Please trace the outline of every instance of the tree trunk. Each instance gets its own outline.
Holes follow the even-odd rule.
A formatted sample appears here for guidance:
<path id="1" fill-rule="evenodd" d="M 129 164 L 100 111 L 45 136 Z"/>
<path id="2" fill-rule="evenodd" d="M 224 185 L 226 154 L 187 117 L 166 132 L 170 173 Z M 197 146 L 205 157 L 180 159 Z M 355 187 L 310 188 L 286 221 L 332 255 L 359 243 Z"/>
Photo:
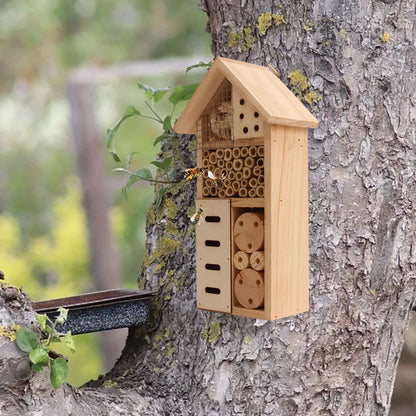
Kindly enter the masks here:
<path id="1" fill-rule="evenodd" d="M 297 69 L 307 76 L 309 86 L 301 93 L 304 99 L 316 103 L 312 110 L 321 123 L 309 136 L 310 244 L 310 312 L 272 322 L 260 322 L 245 318 L 197 310 L 195 298 L 195 253 L 194 230 L 187 213 L 194 200 L 194 189 L 187 187 L 168 195 L 158 216 L 152 208 L 148 214 L 147 236 L 147 256 L 142 277 L 147 289 L 159 289 L 158 316 L 151 331 L 146 335 L 141 330 L 131 330 L 121 358 L 107 378 L 118 383 L 112 390 L 101 389 L 102 380 L 85 387 L 80 397 L 66 388 L 66 410 L 71 403 L 73 414 L 186 415 L 387 415 L 398 361 L 410 315 L 415 304 L 416 222 L 415 84 L 415 1 L 362 1 L 358 3 L 336 1 L 294 2 L 284 1 L 273 7 L 264 2 L 206 0 L 204 6 L 208 15 L 214 54 L 275 67 L 284 83 L 291 84 L 288 75 Z M 189 153 L 187 137 L 163 145 L 163 151 L 179 150 L 181 157 L 175 164 L 178 174 L 195 163 L 194 154 Z M 36 403 L 48 402 L 47 393 L 39 393 Z M 30 411 L 39 410 L 33 398 Z M 266 12 L 277 15 L 270 20 Z"/>

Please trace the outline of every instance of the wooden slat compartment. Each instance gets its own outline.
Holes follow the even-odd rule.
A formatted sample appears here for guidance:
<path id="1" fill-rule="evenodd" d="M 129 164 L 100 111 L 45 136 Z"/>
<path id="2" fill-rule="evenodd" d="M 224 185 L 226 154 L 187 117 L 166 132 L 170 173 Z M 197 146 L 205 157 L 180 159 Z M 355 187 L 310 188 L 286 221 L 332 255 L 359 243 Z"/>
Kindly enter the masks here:
<path id="1" fill-rule="evenodd" d="M 234 230 L 236 221 L 241 214 L 250 212 L 259 213 L 264 215 L 264 199 L 260 198 L 252 198 L 246 199 L 232 200 L 231 211 L 231 273 L 232 279 L 231 283 L 232 293 L 232 314 L 259 319 L 265 319 L 265 304 L 259 308 L 253 309 L 246 308 L 241 305 L 237 299 L 235 292 L 234 283 L 236 278 L 240 272 L 234 265 L 233 259 L 235 254 L 240 250 L 234 240 Z M 267 277 L 264 273 L 264 284 Z M 268 298 L 264 295 L 264 303 Z M 264 240 L 264 244 L 266 244 L 266 240 Z"/>
<path id="2" fill-rule="evenodd" d="M 204 221 L 197 225 L 196 236 L 197 270 L 197 305 L 199 309 L 204 309 L 227 313 L 231 313 L 230 249 L 230 200 L 211 200 L 204 199 L 196 201 L 196 209 L 203 208 Z"/>

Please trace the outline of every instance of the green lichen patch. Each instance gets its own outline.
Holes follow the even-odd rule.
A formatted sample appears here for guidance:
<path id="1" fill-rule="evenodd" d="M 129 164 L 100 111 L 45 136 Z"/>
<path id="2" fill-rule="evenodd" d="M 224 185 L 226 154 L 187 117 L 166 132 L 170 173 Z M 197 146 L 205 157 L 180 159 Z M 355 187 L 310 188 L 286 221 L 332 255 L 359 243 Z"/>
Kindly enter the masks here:
<path id="1" fill-rule="evenodd" d="M 284 23 L 285 23 L 284 16 L 280 14 L 273 14 L 269 12 L 265 12 L 267 13 L 262 13 L 258 18 L 257 28 L 260 35 L 263 36 L 272 25 L 278 26 Z"/>
<path id="2" fill-rule="evenodd" d="M 313 90 L 313 89 L 309 83 L 306 76 L 302 74 L 300 70 L 297 69 L 289 73 L 288 77 L 290 81 L 290 86 L 293 93 L 302 101 L 307 103 L 311 105 L 315 105 L 322 100 L 322 95 Z"/>
<path id="3" fill-rule="evenodd" d="M 246 51 L 254 48 L 255 43 L 256 39 L 252 31 L 251 27 L 243 27 L 236 31 L 234 26 L 235 25 L 231 24 L 228 31 L 228 47 L 231 48 L 236 47 L 240 47 L 242 51 Z"/>
<path id="4" fill-rule="evenodd" d="M 245 345 L 249 345 L 251 341 L 250 337 L 248 336 L 244 336 L 243 341 Z"/>
<path id="5" fill-rule="evenodd" d="M 203 329 L 201 332 L 202 337 L 208 342 L 210 343 L 214 343 L 218 340 L 221 335 L 221 325 L 219 321 L 214 321 L 210 324 L 208 329 Z"/>
<path id="6" fill-rule="evenodd" d="M 338 35 L 341 40 L 345 40 L 346 38 L 347 33 L 345 29 L 341 29 L 338 33 Z"/>

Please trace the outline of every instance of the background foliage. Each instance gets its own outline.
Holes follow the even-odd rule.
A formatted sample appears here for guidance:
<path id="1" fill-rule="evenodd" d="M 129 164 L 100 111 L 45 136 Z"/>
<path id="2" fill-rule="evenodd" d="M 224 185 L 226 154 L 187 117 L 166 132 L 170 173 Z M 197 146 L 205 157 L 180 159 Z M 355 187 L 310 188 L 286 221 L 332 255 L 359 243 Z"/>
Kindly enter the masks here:
<path id="1" fill-rule="evenodd" d="M 121 0 L 116 2 L 108 0 L 77 0 L 69 3 L 56 0 L 39 0 L 29 4 L 23 0 L 1 0 L 0 5 L 0 53 L 3 58 L 0 62 L 0 146 L 0 269 L 5 272 L 7 281 L 23 288 L 35 300 L 67 296 L 88 291 L 91 287 L 89 268 L 86 224 L 75 167 L 69 124 L 69 107 L 64 93 L 69 71 L 87 62 L 105 66 L 126 61 L 192 54 L 209 54 L 209 35 L 205 33 L 206 16 L 198 9 L 196 0 Z M 114 232 L 117 237 L 123 266 L 123 286 L 136 288 L 136 280 L 143 255 L 145 213 L 152 197 L 151 188 L 138 183 L 126 202 L 120 191 L 125 178 L 114 175 L 109 179 L 114 195 L 111 217 Z M 105 146 L 105 129 L 113 125 L 128 103 L 139 107 L 145 97 L 132 80 L 97 88 L 97 117 L 103 136 L 103 150 Z M 136 166 L 148 166 L 157 151 L 152 142 L 160 133 L 157 125 L 136 119 L 126 121 L 118 132 L 118 152 L 125 157 L 127 151 L 137 151 L 134 160 Z M 77 351 L 71 359 L 69 381 L 78 385 L 102 372 L 102 364 L 94 334 L 75 337 Z M 185 79 L 165 79 L 137 80 L 161 87 L 181 82 L 193 82 L 189 76 Z M 108 173 L 116 166 L 108 155 Z"/>

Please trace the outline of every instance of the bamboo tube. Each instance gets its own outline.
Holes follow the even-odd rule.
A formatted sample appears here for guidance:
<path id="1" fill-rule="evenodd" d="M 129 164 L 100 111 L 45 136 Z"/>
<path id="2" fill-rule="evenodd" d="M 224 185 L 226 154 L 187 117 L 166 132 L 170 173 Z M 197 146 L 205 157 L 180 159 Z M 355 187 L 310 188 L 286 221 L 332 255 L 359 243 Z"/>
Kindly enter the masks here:
<path id="1" fill-rule="evenodd" d="M 239 158 L 241 154 L 240 149 L 239 147 L 234 147 L 232 151 L 233 157 L 234 159 L 238 159 Z"/>
<path id="2" fill-rule="evenodd" d="M 257 151 L 257 155 L 260 157 L 264 157 L 264 146 L 258 146 Z"/>
<path id="3" fill-rule="evenodd" d="M 218 191 L 217 187 L 214 186 L 209 189 L 210 195 L 211 196 L 216 196 L 218 195 Z"/>
<path id="4" fill-rule="evenodd" d="M 247 189 L 245 188 L 240 187 L 240 188 L 238 192 L 239 197 L 247 197 Z"/>
<path id="5" fill-rule="evenodd" d="M 226 161 L 225 166 L 226 170 L 230 171 L 233 170 L 233 162 L 231 161 Z"/>
<path id="6" fill-rule="evenodd" d="M 250 256 L 250 264 L 253 269 L 257 271 L 265 270 L 264 269 L 264 251 L 254 251 Z"/>
<path id="7" fill-rule="evenodd" d="M 257 155 L 257 150 L 256 146 L 251 146 L 248 150 L 250 151 L 248 152 L 250 157 L 256 157 Z"/>
<path id="8" fill-rule="evenodd" d="M 212 152 L 211 152 L 209 156 L 209 160 L 210 164 L 215 165 L 217 161 L 217 157 L 215 151 L 214 151 Z"/>
<path id="9" fill-rule="evenodd" d="M 252 172 L 250 168 L 246 167 L 244 167 L 242 173 L 243 173 L 243 177 L 244 179 L 248 179 L 252 176 Z"/>
<path id="10" fill-rule="evenodd" d="M 208 177 L 208 171 L 214 172 L 213 171 L 215 170 L 216 166 L 211 164 L 208 167 L 208 169 L 205 173 L 204 171 L 204 176 L 207 177 Z M 205 174 L 206 172 L 206 176 Z"/>
<path id="11" fill-rule="evenodd" d="M 234 196 L 235 192 L 232 186 L 230 186 L 226 188 L 225 187 L 225 191 L 226 197 L 230 197 Z"/>
<path id="12" fill-rule="evenodd" d="M 264 273 L 256 271 L 250 268 L 248 268 L 239 272 L 234 282 L 234 292 L 236 299 L 241 306 L 248 309 L 255 309 L 264 306 L 264 296 L 265 292 L 264 283 Z"/>
<path id="13" fill-rule="evenodd" d="M 238 192 L 240 188 L 240 182 L 234 181 L 232 182 L 232 186 L 235 192 Z"/>
<path id="14" fill-rule="evenodd" d="M 258 166 L 262 168 L 264 165 L 264 158 L 258 158 L 256 164 Z"/>
<path id="15" fill-rule="evenodd" d="M 211 153 L 207 150 L 203 150 L 202 154 L 204 159 L 208 159 L 209 157 L 209 153 Z"/>
<path id="16" fill-rule="evenodd" d="M 218 161 L 218 159 L 222 159 L 224 156 L 224 149 L 220 149 L 222 148 L 218 149 L 215 151 L 217 159 Z"/>
<path id="17" fill-rule="evenodd" d="M 265 181 L 264 176 L 265 175 L 260 175 L 257 177 L 257 181 L 259 185 L 264 185 L 264 179 Z"/>
<path id="18" fill-rule="evenodd" d="M 206 186 L 204 186 L 202 190 L 202 195 L 205 197 L 209 197 L 210 195 L 210 188 Z"/>
<path id="19" fill-rule="evenodd" d="M 217 166 L 221 168 L 224 168 L 225 166 L 225 161 L 222 159 L 217 159 Z"/>
<path id="20" fill-rule="evenodd" d="M 255 167 L 255 159 L 251 157 L 246 157 L 244 161 L 244 165 L 247 167 L 252 168 L 254 165 Z"/>
<path id="21" fill-rule="evenodd" d="M 218 197 L 223 198 L 227 197 L 226 196 L 226 192 L 222 187 L 218 192 Z"/>
<path id="22" fill-rule="evenodd" d="M 227 161 L 231 160 L 233 156 L 233 153 L 231 148 L 228 148 L 224 149 L 224 160 Z"/>
<path id="23" fill-rule="evenodd" d="M 256 195 L 259 197 L 264 197 L 264 186 L 261 185 L 256 188 Z"/>
<path id="24" fill-rule="evenodd" d="M 253 175 L 258 177 L 259 176 L 262 174 L 262 169 L 258 166 L 254 166 L 253 171 Z"/>
<path id="25" fill-rule="evenodd" d="M 239 172 L 235 172 L 235 179 L 236 181 L 240 181 L 244 178 L 243 177 L 242 171 L 237 171 Z"/>
<path id="26" fill-rule="evenodd" d="M 251 198 L 255 198 L 257 196 L 256 193 L 256 189 L 254 188 L 252 188 L 248 190 L 248 196 Z"/>
<path id="27" fill-rule="evenodd" d="M 227 171 L 227 176 L 232 182 L 235 178 L 235 173 L 232 169 L 231 171 Z"/>
<path id="28" fill-rule="evenodd" d="M 251 178 L 250 178 L 249 182 L 249 186 L 252 188 L 256 188 L 258 184 L 258 182 L 257 178 L 253 177 Z"/>
<path id="29" fill-rule="evenodd" d="M 212 172 L 217 179 L 221 179 L 222 175 L 222 169 L 220 167 L 216 167 L 213 172 Z"/>
<path id="30" fill-rule="evenodd" d="M 204 169 L 208 168 L 209 164 L 209 159 L 205 158 L 204 158 L 202 162 L 202 166 Z"/>
<path id="31" fill-rule="evenodd" d="M 248 148 L 246 147 L 242 147 L 240 150 L 240 157 L 242 158 L 246 158 L 248 155 Z"/>
<path id="32" fill-rule="evenodd" d="M 225 188 L 226 188 L 232 185 L 232 183 L 230 179 L 229 178 L 225 178 L 227 179 L 224 179 L 223 184 Z"/>
<path id="33" fill-rule="evenodd" d="M 236 252 L 233 258 L 233 263 L 236 269 L 237 268 L 238 270 L 242 270 L 248 267 L 250 258 L 248 254 L 242 251 L 237 251 L 239 252 Z"/>
<path id="34" fill-rule="evenodd" d="M 234 171 L 238 171 L 242 170 L 243 166 L 243 160 L 241 159 L 234 159 L 233 164 L 233 169 Z"/>
<path id="35" fill-rule="evenodd" d="M 241 185 L 241 187 L 246 188 L 248 187 L 248 180 L 246 179 L 242 179 L 240 183 Z"/>

